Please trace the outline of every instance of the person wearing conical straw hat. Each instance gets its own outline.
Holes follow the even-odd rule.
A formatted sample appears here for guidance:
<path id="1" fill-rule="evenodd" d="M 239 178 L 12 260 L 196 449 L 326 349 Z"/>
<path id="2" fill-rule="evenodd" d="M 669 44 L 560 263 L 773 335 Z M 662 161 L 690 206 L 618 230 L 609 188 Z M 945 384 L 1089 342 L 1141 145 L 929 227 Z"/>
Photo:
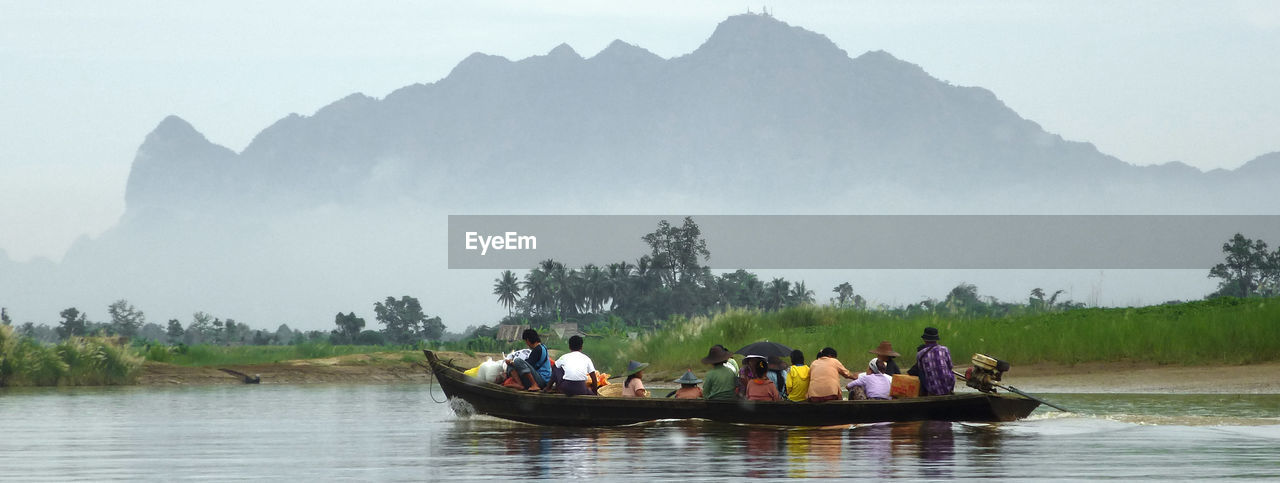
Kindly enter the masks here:
<path id="1" fill-rule="evenodd" d="M 681 385 L 681 387 L 673 392 L 675 399 L 699 399 L 703 397 L 703 390 L 697 385 L 703 381 L 695 376 L 691 369 L 689 369 L 679 378 L 673 381 Z"/>
<path id="2" fill-rule="evenodd" d="M 869 353 L 877 356 L 874 360 L 879 367 L 880 373 L 891 376 L 902 372 L 894 361 L 900 354 L 893 350 L 890 341 L 881 341 L 879 345 L 874 349 L 869 351 Z"/>
<path id="3" fill-rule="evenodd" d="M 642 381 L 643 373 L 643 369 L 650 364 L 632 360 L 629 363 L 625 373 L 627 375 L 622 392 L 622 397 L 648 397 L 648 393 L 644 386 Z"/>

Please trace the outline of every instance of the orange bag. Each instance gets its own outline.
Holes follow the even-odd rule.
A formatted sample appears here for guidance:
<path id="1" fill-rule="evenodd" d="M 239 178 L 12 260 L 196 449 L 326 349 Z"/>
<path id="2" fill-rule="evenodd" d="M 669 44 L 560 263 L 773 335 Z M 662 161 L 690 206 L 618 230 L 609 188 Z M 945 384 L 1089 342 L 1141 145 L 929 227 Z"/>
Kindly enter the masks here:
<path id="1" fill-rule="evenodd" d="M 503 386 L 520 390 L 523 390 L 524 388 L 523 384 L 517 380 L 511 377 L 507 377 L 502 384 Z"/>
<path id="2" fill-rule="evenodd" d="M 920 383 L 918 377 L 904 374 L 896 374 L 892 376 L 892 381 L 889 395 L 893 398 L 913 398 L 918 396 L 920 391 Z"/>

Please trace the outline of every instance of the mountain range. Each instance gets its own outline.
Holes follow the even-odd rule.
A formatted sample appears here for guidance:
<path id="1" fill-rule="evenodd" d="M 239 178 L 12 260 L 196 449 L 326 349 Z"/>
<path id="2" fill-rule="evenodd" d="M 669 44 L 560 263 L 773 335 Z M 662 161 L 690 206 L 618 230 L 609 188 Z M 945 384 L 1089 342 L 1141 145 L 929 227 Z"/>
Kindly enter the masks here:
<path id="1" fill-rule="evenodd" d="M 0 288 L 48 319 L 69 304 L 102 305 L 121 297 L 177 317 L 196 310 L 221 311 L 264 327 L 283 320 L 301 326 L 325 326 L 332 312 L 358 310 L 384 295 L 443 290 L 436 306 L 451 326 L 491 322 L 501 312 L 488 298 L 488 275 L 444 270 L 444 215 L 467 213 L 806 213 L 1176 213 L 1271 214 L 1279 204 L 1280 152 L 1263 155 L 1234 170 L 1200 171 L 1180 163 L 1137 167 L 1100 152 L 1089 143 L 1065 140 L 1013 111 L 985 88 L 952 85 L 882 50 L 852 56 L 824 36 L 761 14 L 728 17 L 695 51 L 669 60 L 619 40 L 588 59 L 564 43 L 545 54 L 516 61 L 475 52 L 437 82 L 405 86 L 380 99 L 354 93 L 305 116 L 292 113 L 262 130 L 241 153 L 215 144 L 179 116 L 167 116 L 142 142 L 128 178 L 125 213 L 118 226 L 97 239 L 78 241 L 61 264 L 7 262 Z"/>

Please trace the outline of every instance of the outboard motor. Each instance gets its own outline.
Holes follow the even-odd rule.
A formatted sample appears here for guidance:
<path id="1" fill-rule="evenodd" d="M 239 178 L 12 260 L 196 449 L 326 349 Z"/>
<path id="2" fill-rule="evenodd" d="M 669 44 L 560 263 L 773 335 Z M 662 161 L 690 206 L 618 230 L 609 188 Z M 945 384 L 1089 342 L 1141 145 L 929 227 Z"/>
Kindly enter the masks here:
<path id="1" fill-rule="evenodd" d="M 1009 363 L 983 354 L 974 354 L 971 360 L 974 365 L 965 372 L 966 385 L 985 393 L 996 393 L 996 384 L 1001 380 L 1002 374 L 1010 369 Z"/>

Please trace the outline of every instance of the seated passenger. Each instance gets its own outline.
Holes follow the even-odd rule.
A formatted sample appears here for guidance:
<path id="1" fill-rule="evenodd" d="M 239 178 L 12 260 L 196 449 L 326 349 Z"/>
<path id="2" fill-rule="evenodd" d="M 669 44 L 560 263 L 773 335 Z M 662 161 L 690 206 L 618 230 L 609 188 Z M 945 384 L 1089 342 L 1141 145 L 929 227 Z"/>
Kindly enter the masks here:
<path id="1" fill-rule="evenodd" d="M 736 388 L 738 377 L 736 371 L 727 367 L 726 361 L 732 360 L 732 355 L 727 349 L 720 345 L 716 345 L 710 349 L 708 355 L 700 361 L 704 364 L 713 365 L 712 369 L 707 372 L 703 388 L 704 398 L 708 400 L 732 400 L 737 399 Z"/>
<path id="2" fill-rule="evenodd" d="M 750 367 L 750 373 L 754 375 L 746 384 L 746 399 L 754 401 L 780 401 L 782 398 L 777 389 L 776 384 L 767 377 L 768 370 L 766 358 L 750 356 L 744 360 L 744 367 Z"/>
<path id="3" fill-rule="evenodd" d="M 567 395 L 594 395 L 592 388 L 598 386 L 598 374 L 592 360 L 582 352 L 583 340 L 581 336 L 575 335 L 569 338 L 568 343 L 571 352 L 560 356 L 557 366 L 563 371 L 558 385 L 559 391 Z"/>
<path id="4" fill-rule="evenodd" d="M 642 363 L 635 361 L 630 361 L 626 373 L 627 375 L 622 392 L 622 397 L 648 397 L 648 393 L 644 386 L 642 381 L 643 373 L 643 369 L 649 365 L 648 363 Z"/>
<path id="5" fill-rule="evenodd" d="M 883 373 L 883 363 L 877 359 L 871 359 L 868 364 L 867 372 L 857 375 L 855 379 L 845 386 L 850 391 L 849 400 L 872 399 L 886 400 L 890 399 L 890 389 L 892 385 L 892 377 Z"/>
<path id="6" fill-rule="evenodd" d="M 736 374 L 738 374 L 740 370 L 736 361 L 732 358 L 732 354 L 727 348 L 720 344 L 717 344 L 713 347 L 724 351 L 730 354 L 730 358 L 724 362 L 725 366 L 732 370 Z"/>
<path id="7" fill-rule="evenodd" d="M 677 399 L 699 399 L 703 397 L 703 390 L 697 385 L 703 381 L 696 377 L 691 370 L 687 370 L 686 373 L 674 381 L 682 386 L 671 394 Z"/>
<path id="8" fill-rule="evenodd" d="M 921 396 L 938 395 L 947 395 L 953 393 L 955 382 L 955 376 L 953 372 L 953 365 L 949 349 L 938 342 L 940 338 L 937 329 L 933 327 L 926 327 L 921 337 L 924 342 L 917 351 L 916 364 L 908 373 L 920 378 Z"/>
<path id="9" fill-rule="evenodd" d="M 794 402 L 803 402 L 807 400 L 807 393 L 809 385 L 810 373 L 810 367 L 805 364 L 803 352 L 797 349 L 792 351 L 791 356 L 791 365 L 788 370 L 786 380 L 786 390 L 787 398 Z"/>
<path id="10" fill-rule="evenodd" d="M 739 398 L 747 398 L 746 392 L 750 381 L 757 377 L 765 377 L 762 370 L 758 370 L 757 367 L 763 367 L 763 364 L 766 359 L 762 356 L 758 355 L 748 355 L 743 358 L 742 364 L 738 372 L 738 379 L 737 386 Z"/>
<path id="11" fill-rule="evenodd" d="M 893 350 L 889 341 L 881 341 L 877 348 L 869 351 L 869 353 L 876 355 L 882 366 L 882 373 L 890 376 L 901 373 L 894 359 L 901 355 Z"/>
<path id="12" fill-rule="evenodd" d="M 840 399 L 842 386 L 840 378 L 854 379 L 854 375 L 849 371 L 836 359 L 837 355 L 836 351 L 830 347 L 826 347 L 819 352 L 817 357 L 810 366 L 810 381 L 807 395 L 809 402 L 820 402 Z"/>
<path id="13" fill-rule="evenodd" d="M 767 370 L 766 374 L 769 380 L 773 382 L 783 399 L 787 399 L 788 395 L 786 385 L 787 371 L 786 373 L 787 366 L 786 362 L 781 358 L 776 356 L 771 356 L 768 360 Z"/>
<path id="14" fill-rule="evenodd" d="M 531 351 L 526 358 L 515 358 L 506 360 L 512 377 L 521 383 L 523 388 L 532 392 L 548 386 L 552 375 L 550 360 L 545 346 L 542 345 L 539 335 L 534 329 L 526 329 L 522 334 L 522 338 Z"/>

